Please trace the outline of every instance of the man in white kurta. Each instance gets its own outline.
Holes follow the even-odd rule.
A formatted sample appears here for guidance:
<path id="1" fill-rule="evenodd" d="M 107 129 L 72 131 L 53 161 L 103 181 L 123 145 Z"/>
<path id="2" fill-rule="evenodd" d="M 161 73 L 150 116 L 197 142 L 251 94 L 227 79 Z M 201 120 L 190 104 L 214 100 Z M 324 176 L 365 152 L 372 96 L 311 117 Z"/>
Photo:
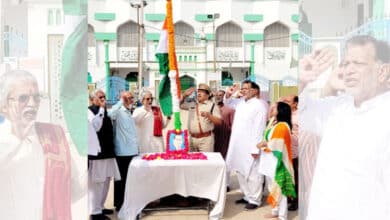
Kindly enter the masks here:
<path id="1" fill-rule="evenodd" d="M 346 54 L 341 65 L 343 76 L 345 94 L 323 98 L 315 100 L 306 95 L 306 90 L 301 94 L 300 111 L 300 130 L 310 131 L 322 137 L 318 153 L 309 199 L 307 220 L 325 220 L 348 219 L 358 220 L 375 219 L 390 219 L 390 130 L 388 125 L 390 108 L 390 92 L 384 90 L 384 82 L 388 76 L 386 70 L 389 64 L 389 48 L 384 44 L 366 36 L 353 37 L 347 44 Z M 303 80 L 311 69 L 302 65 L 305 70 L 301 71 Z M 310 66 L 316 66 L 315 61 L 309 61 Z"/>
<path id="2" fill-rule="evenodd" d="M 83 180 L 79 176 L 73 160 L 63 129 L 59 126 L 47 123 L 40 123 L 36 122 L 40 99 L 37 81 L 33 75 L 25 71 L 17 70 L 4 73 L 0 78 L 0 113 L 5 116 L 5 120 L 0 126 L 0 199 L 1 219 L 27 219 L 31 220 L 54 219 L 71 219 L 70 201 L 69 197 L 72 189 L 72 200 L 80 199 L 86 186 L 82 184 Z M 50 164 L 62 164 L 60 171 Z M 43 137 L 53 139 L 43 144 Z M 57 150 L 57 155 L 52 149 Z M 61 176 L 65 178 L 56 178 Z"/>
<path id="3" fill-rule="evenodd" d="M 236 171 L 240 186 L 240 188 L 244 195 L 243 199 L 236 201 L 236 203 L 246 203 L 246 209 L 255 209 L 261 204 L 261 200 L 264 177 L 258 173 L 257 169 L 259 162 L 259 151 L 256 147 L 256 144 L 262 140 L 263 134 L 266 124 L 266 119 L 267 111 L 266 107 L 255 95 L 253 87 L 258 87 L 256 84 L 250 81 L 244 81 L 242 87 L 242 92 L 244 97 L 238 104 L 236 110 L 235 119 L 233 123 L 231 136 L 226 160 L 227 166 L 229 171 Z"/>
<path id="4" fill-rule="evenodd" d="M 135 109 L 132 116 L 136 124 L 138 137 L 139 141 L 139 153 L 164 152 L 165 147 L 164 146 L 163 136 L 155 136 L 154 131 L 155 117 L 152 108 L 153 99 L 152 94 L 148 91 L 143 93 L 141 98 L 143 106 L 139 107 Z M 168 122 L 161 114 L 163 127 L 167 126 Z"/>

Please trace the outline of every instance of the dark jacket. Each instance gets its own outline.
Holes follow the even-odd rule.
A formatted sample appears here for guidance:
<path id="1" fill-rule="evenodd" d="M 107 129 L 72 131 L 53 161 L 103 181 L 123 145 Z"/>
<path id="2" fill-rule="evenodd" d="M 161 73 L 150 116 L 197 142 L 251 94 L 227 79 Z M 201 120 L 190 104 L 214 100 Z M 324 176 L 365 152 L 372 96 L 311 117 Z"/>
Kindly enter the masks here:
<path id="1" fill-rule="evenodd" d="M 94 156 L 88 155 L 88 159 L 93 160 L 102 159 L 115 158 L 114 146 L 114 142 L 113 127 L 111 120 L 108 116 L 106 111 L 105 111 L 103 119 L 103 123 L 101 128 L 97 133 L 97 134 L 101 149 L 101 152 L 96 156 Z M 88 108 L 96 115 L 99 111 L 99 106 L 98 106 L 93 105 Z"/>

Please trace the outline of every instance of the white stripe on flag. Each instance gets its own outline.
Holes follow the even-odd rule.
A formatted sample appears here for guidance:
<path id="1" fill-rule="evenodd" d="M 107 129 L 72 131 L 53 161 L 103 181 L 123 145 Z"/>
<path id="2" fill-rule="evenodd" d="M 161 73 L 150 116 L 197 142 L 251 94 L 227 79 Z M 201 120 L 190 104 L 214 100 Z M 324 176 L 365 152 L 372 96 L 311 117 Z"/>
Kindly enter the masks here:
<path id="1" fill-rule="evenodd" d="M 169 71 L 169 75 L 171 86 L 172 104 L 172 111 L 173 113 L 181 111 L 180 110 L 178 94 L 178 89 L 176 81 L 176 70 L 171 70 Z"/>
<path id="2" fill-rule="evenodd" d="M 161 34 L 160 35 L 159 43 L 157 48 L 156 53 L 168 53 L 168 34 L 167 30 L 162 30 Z"/>

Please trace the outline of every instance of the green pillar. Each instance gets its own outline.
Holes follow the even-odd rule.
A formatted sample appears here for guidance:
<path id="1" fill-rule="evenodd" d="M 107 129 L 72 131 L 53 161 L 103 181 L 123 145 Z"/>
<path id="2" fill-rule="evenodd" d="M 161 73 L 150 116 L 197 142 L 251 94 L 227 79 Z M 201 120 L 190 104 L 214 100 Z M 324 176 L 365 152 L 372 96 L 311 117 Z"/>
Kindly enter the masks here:
<path id="1" fill-rule="evenodd" d="M 250 77 L 251 79 L 255 79 L 254 71 L 254 67 L 255 59 L 254 61 L 255 49 L 255 43 L 253 42 L 251 42 L 251 50 L 250 65 Z"/>
<path id="2" fill-rule="evenodd" d="M 106 80 L 106 96 L 107 100 L 110 100 L 110 96 L 109 98 L 110 92 L 109 93 L 110 88 L 110 85 L 109 80 L 110 74 L 109 57 L 109 40 L 104 40 L 105 56 L 105 64 Z"/>

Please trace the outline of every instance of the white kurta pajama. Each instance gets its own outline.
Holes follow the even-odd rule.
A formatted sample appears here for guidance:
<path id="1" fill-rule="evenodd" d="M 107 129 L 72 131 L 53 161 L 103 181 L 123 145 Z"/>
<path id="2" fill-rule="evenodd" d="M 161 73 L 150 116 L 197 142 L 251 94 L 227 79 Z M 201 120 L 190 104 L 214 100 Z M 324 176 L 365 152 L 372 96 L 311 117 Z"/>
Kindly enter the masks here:
<path id="1" fill-rule="evenodd" d="M 1 219 L 36 220 L 42 220 L 43 216 L 43 206 L 45 187 L 44 189 L 45 179 L 45 162 L 46 158 L 36 130 L 32 128 L 25 139 L 21 140 L 11 133 L 11 121 L 5 120 L 0 126 L 0 174 L 1 178 L 0 185 L 0 201 Z M 83 183 L 83 173 L 79 177 L 79 172 L 75 163 L 71 158 L 71 164 L 72 200 L 77 201 L 85 190 Z"/>
<path id="2" fill-rule="evenodd" d="M 109 158 L 110 159 L 90 160 L 88 162 L 88 194 L 89 200 L 88 204 L 89 214 L 94 215 L 98 214 L 102 214 L 108 191 L 111 177 L 118 180 L 120 179 L 119 169 L 118 168 L 115 159 Z M 101 147 L 96 133 L 101 129 L 103 122 L 104 108 L 101 107 L 98 114 L 94 115 L 92 111 L 88 109 L 88 155 L 97 156 L 100 151 L 101 151 Z"/>
<path id="3" fill-rule="evenodd" d="M 254 159 L 251 154 L 259 154 L 259 151 L 256 146 L 262 140 L 264 131 L 266 124 L 266 120 L 267 110 L 265 105 L 257 98 L 253 98 L 247 101 L 242 100 L 237 106 L 235 117 L 232 127 L 232 131 L 226 160 L 228 171 L 236 171 L 241 190 L 244 194 L 244 199 L 252 204 L 260 205 L 263 185 L 264 180 L 264 176 L 258 173 L 258 167 L 259 161 Z"/>
<path id="4" fill-rule="evenodd" d="M 161 137 L 154 136 L 154 115 L 152 110 L 148 111 L 142 106 L 134 110 L 133 115 L 133 119 L 135 120 L 139 142 L 139 153 L 164 152 L 165 147 L 162 135 Z M 163 118 L 163 127 L 167 126 L 167 122 L 165 118 Z"/>
<path id="5" fill-rule="evenodd" d="M 34 130 L 28 137 L 21 141 L 15 136 L 11 132 L 10 122 L 6 120 L 0 128 L 0 174 L 2 177 L 0 183 L 0 203 L 2 219 L 28 219 L 37 220 L 42 219 L 43 199 L 44 192 L 45 158 L 42 148 Z"/>
<path id="6" fill-rule="evenodd" d="M 322 134 L 322 140 L 320 144 L 309 201 L 307 220 L 325 220 L 348 219 L 358 220 L 377 219 L 390 219 L 390 130 L 389 126 L 390 98 L 390 91 L 362 103 L 360 107 L 354 106 L 352 97 L 345 95 L 315 101 L 305 97 L 300 99 L 300 129 L 309 130 L 318 134 Z"/>

